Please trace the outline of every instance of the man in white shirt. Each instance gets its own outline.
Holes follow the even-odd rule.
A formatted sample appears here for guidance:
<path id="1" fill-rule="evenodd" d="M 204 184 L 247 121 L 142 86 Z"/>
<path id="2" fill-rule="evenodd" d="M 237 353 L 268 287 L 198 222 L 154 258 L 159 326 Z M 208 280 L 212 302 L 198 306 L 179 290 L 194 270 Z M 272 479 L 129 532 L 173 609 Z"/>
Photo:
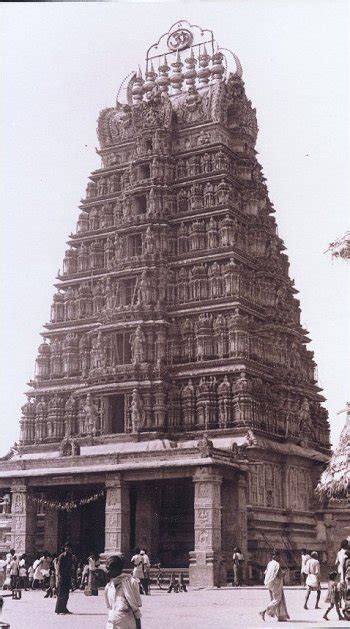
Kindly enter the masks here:
<path id="1" fill-rule="evenodd" d="M 308 553 L 306 549 L 302 549 L 301 552 L 301 584 L 305 586 L 306 579 L 307 575 L 306 569 L 306 565 L 310 558 L 311 558 L 309 553 Z"/>
<path id="2" fill-rule="evenodd" d="M 143 564 L 143 578 L 141 579 L 141 583 L 143 591 L 147 596 L 150 592 L 149 593 L 150 571 L 150 560 L 147 554 L 147 550 L 140 550 L 140 555 L 142 556 Z"/>
<path id="3" fill-rule="evenodd" d="M 321 594 L 321 590 L 320 573 L 321 575 L 320 563 L 318 559 L 318 553 L 315 551 L 311 552 L 311 557 L 308 561 L 305 567 L 306 572 L 307 576 L 306 580 L 307 592 L 304 607 L 304 609 L 308 609 L 307 605 L 308 601 L 311 591 L 317 591 L 315 609 L 319 609 L 319 602 Z"/>

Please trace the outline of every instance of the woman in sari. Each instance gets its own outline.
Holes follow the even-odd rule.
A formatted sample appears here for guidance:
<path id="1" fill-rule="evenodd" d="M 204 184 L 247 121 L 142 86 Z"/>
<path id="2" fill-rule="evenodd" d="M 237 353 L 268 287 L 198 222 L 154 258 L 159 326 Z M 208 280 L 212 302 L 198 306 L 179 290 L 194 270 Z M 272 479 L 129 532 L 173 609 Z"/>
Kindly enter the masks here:
<path id="1" fill-rule="evenodd" d="M 271 601 L 263 611 L 259 612 L 262 619 L 265 620 L 265 615 L 276 617 L 278 621 L 283 622 L 290 620 L 286 606 L 286 602 L 283 589 L 283 581 L 284 573 L 281 568 L 280 561 L 280 555 L 278 551 L 275 551 L 270 562 L 268 564 L 265 573 L 264 585 L 269 589 Z"/>
<path id="2" fill-rule="evenodd" d="M 90 596 L 97 596 L 98 594 L 96 575 L 99 564 L 99 557 L 94 551 L 90 553 L 88 560 L 88 582 L 85 588 L 85 595 Z"/>

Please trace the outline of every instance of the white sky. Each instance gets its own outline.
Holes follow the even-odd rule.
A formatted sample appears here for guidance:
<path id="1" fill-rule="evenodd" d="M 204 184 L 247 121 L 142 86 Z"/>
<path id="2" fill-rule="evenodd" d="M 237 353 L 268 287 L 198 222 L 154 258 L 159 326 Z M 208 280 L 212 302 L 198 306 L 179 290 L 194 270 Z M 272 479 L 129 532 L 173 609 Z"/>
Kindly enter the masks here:
<path id="1" fill-rule="evenodd" d="M 121 80 L 143 60 L 147 48 L 178 19 L 185 19 L 212 29 L 221 46 L 231 48 L 241 59 L 247 92 L 257 110 L 260 131 L 257 145 L 272 200 L 276 207 L 279 232 L 289 251 L 292 276 L 300 293 L 303 323 L 309 329 L 331 420 L 333 441 L 338 438 L 345 416 L 336 414 L 349 398 L 347 360 L 349 305 L 346 295 L 346 263 L 332 261 L 323 253 L 328 243 L 347 230 L 349 201 L 349 55 L 347 36 L 349 5 L 347 0 L 234 0 L 230 2 L 106 3 L 4 3 L 0 6 L 2 35 L 1 110 L 1 145 L 2 202 L 1 219 L 1 368 L 0 455 L 18 438 L 20 410 L 27 381 L 32 377 L 42 323 L 48 320 L 55 276 L 62 263 L 67 235 L 75 228 L 79 200 L 83 196 L 89 172 L 98 166 L 96 120 L 100 110 L 113 105 Z"/>

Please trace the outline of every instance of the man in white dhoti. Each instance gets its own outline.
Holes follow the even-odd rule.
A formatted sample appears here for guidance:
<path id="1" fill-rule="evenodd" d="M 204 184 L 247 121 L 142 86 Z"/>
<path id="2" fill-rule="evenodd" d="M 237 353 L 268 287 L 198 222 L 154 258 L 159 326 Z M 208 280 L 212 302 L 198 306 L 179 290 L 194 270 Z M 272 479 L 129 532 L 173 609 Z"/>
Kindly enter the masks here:
<path id="1" fill-rule="evenodd" d="M 265 573 L 264 585 L 269 589 L 271 601 L 263 611 L 259 612 L 260 616 L 264 621 L 266 614 L 272 617 L 277 617 L 278 621 L 283 622 L 290 620 L 286 606 L 286 602 L 283 589 L 283 582 L 284 572 L 281 567 L 280 560 L 280 552 L 275 551 L 270 562 L 268 564 Z"/>
<path id="2" fill-rule="evenodd" d="M 105 589 L 105 595 L 108 612 L 108 617 L 106 629 L 141 629 L 141 615 L 140 608 L 142 605 L 139 589 L 139 582 L 133 576 L 126 574 L 122 574 L 123 566 L 123 559 L 119 556 L 114 555 L 108 558 L 106 564 L 110 580 Z"/>
<path id="3" fill-rule="evenodd" d="M 319 609 L 319 602 L 321 594 L 320 567 L 320 563 L 318 559 L 318 553 L 315 551 L 311 552 L 311 557 L 307 563 L 305 569 L 307 576 L 306 580 L 307 592 L 304 607 L 304 609 L 308 609 L 307 605 L 311 591 L 317 591 L 315 609 Z"/>

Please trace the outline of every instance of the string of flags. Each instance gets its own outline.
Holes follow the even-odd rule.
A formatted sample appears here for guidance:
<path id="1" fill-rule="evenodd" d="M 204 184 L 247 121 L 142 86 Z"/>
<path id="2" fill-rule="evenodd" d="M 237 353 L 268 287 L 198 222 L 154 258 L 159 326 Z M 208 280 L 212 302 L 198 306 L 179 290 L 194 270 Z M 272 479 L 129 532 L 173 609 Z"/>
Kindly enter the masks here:
<path id="1" fill-rule="evenodd" d="M 71 498 L 70 500 L 60 501 L 38 497 L 32 496 L 28 496 L 28 499 L 33 503 L 39 505 L 44 506 L 58 510 L 67 511 L 71 511 L 80 507 L 84 505 L 89 504 L 96 501 L 105 495 L 105 490 L 101 490 L 87 497 L 76 499 L 75 500 Z"/>

